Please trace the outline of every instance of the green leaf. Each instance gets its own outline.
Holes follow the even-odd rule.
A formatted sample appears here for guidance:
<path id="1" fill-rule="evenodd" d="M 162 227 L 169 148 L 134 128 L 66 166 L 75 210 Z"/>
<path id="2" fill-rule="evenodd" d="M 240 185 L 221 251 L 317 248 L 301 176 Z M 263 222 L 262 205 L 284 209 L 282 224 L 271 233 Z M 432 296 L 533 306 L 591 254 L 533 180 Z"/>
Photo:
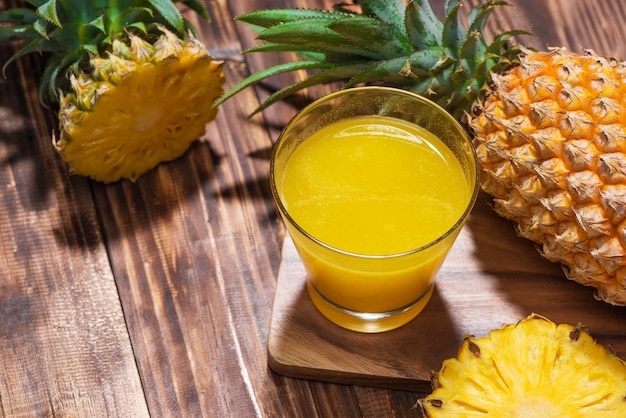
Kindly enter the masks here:
<path id="1" fill-rule="evenodd" d="M 103 39 L 105 34 L 103 30 L 96 26 L 89 24 L 85 25 L 80 25 L 77 32 L 78 33 L 79 45 L 81 45 L 83 50 L 87 51 L 95 55 L 99 53 L 99 44 Z"/>
<path id="2" fill-rule="evenodd" d="M 3 66 L 2 71 L 4 77 L 5 75 L 7 66 L 13 62 L 21 57 L 34 52 L 43 52 L 44 47 L 46 43 L 43 38 L 39 38 L 41 37 L 35 39 L 28 43 L 19 50 L 6 61 Z"/>
<path id="3" fill-rule="evenodd" d="M 474 76 L 478 64 L 483 61 L 487 48 L 487 46 L 480 32 L 473 32 L 468 36 L 461 49 L 460 59 L 459 63 L 469 78 Z"/>
<path id="4" fill-rule="evenodd" d="M 290 45 L 268 43 L 264 43 L 242 51 L 242 54 L 246 54 L 256 52 L 295 52 L 301 57 L 305 58 L 306 61 L 331 62 L 336 62 L 337 59 L 344 61 L 347 59 L 352 58 L 342 54 L 340 58 L 335 59 L 328 54 L 320 53 L 313 51 L 303 51 Z"/>
<path id="5" fill-rule="evenodd" d="M 123 29 L 130 26 L 134 22 L 141 22 L 144 20 L 152 20 L 146 17 L 153 17 L 153 12 L 151 9 L 142 7 L 131 7 L 116 15 L 114 19 L 109 23 L 108 36 L 104 41 L 108 44 L 112 42 L 111 36 L 115 36 L 123 32 Z M 144 25 L 144 33 L 146 33 Z"/>
<path id="6" fill-rule="evenodd" d="M 24 0 L 25 2 L 26 3 L 31 5 L 36 8 L 40 6 L 46 2 L 48 0 Z"/>
<path id="7" fill-rule="evenodd" d="M 60 89 L 65 91 L 68 87 L 68 78 L 66 77 L 68 70 L 71 66 L 77 66 L 81 62 L 81 58 L 85 58 L 85 54 L 80 50 L 75 50 L 66 55 L 60 56 L 53 56 L 46 64 L 46 68 L 44 72 L 39 90 L 39 99 L 41 103 L 45 103 L 44 97 L 46 93 L 53 102 L 59 101 L 58 91 Z M 60 80 L 61 84 L 57 84 Z"/>
<path id="8" fill-rule="evenodd" d="M 361 0 L 360 2 L 364 14 L 370 16 L 374 16 L 383 21 L 389 24 L 396 25 L 402 30 L 403 26 L 402 24 L 405 13 L 405 7 L 402 0 Z"/>
<path id="9" fill-rule="evenodd" d="M 40 19 L 39 19 L 34 22 L 32 26 L 35 31 L 42 37 L 45 39 L 49 39 L 48 28 L 49 23 L 44 20 Z"/>
<path id="10" fill-rule="evenodd" d="M 478 93 L 489 81 L 491 76 L 491 70 L 494 65 L 494 58 L 499 58 L 495 56 L 486 56 L 484 60 L 478 64 L 475 72 L 476 76 L 472 84 L 473 90 Z"/>
<path id="11" fill-rule="evenodd" d="M 262 43 L 254 46 L 242 51 L 242 54 L 246 54 L 260 52 L 303 52 L 299 46 L 295 46 L 288 44 Z M 317 54 L 319 61 L 323 61 L 325 54 Z"/>
<path id="12" fill-rule="evenodd" d="M 447 11 L 443 29 L 443 45 L 444 51 L 449 57 L 458 58 L 460 50 L 466 36 L 466 32 L 460 20 L 459 11 L 461 4 L 459 0 L 450 0 L 446 5 L 446 11 Z"/>
<path id="13" fill-rule="evenodd" d="M 414 0 L 409 2 L 406 10 L 405 19 L 407 30 L 407 34 L 414 47 L 419 50 L 433 48 L 431 47 L 441 46 L 440 38 L 443 32 L 443 23 L 437 18 L 429 4 L 428 0 Z"/>
<path id="14" fill-rule="evenodd" d="M 298 21 L 306 19 L 325 19 L 328 21 L 339 19 L 350 15 L 345 13 L 311 9 L 288 9 L 275 9 L 257 10 L 235 17 L 235 20 L 241 21 L 254 28 L 268 28 L 275 25 L 290 22 Z M 261 30 L 256 29 L 259 33 Z"/>
<path id="15" fill-rule="evenodd" d="M 266 78 L 280 74 L 300 70 L 304 70 L 328 67 L 332 67 L 332 64 L 321 63 L 316 61 L 296 61 L 277 65 L 257 72 L 249 76 L 232 87 L 217 100 L 213 106 L 214 108 L 234 95 L 246 88 Z"/>
<path id="16" fill-rule="evenodd" d="M 495 8 L 499 6 L 510 5 L 504 1 L 494 1 L 480 4 L 470 10 L 468 14 L 468 32 L 471 32 L 475 31 L 483 34 L 486 23 L 489 17 Z"/>
<path id="17" fill-rule="evenodd" d="M 82 42 L 80 32 L 82 25 L 75 23 L 66 24 L 64 29 L 57 28 L 49 33 L 49 39 L 55 42 L 50 42 L 50 45 L 57 45 L 58 49 L 64 51 L 70 51 L 82 49 Z"/>
<path id="18" fill-rule="evenodd" d="M 0 27 L 0 43 L 10 42 L 11 41 L 22 40 L 29 41 L 37 38 L 41 36 L 37 32 L 33 30 L 32 25 L 19 25 L 21 26 Z"/>
<path id="19" fill-rule="evenodd" d="M 200 0 L 183 0 L 181 2 L 206 20 L 209 21 L 211 20 L 211 17 L 207 9 Z"/>
<path id="20" fill-rule="evenodd" d="M 108 4 L 108 8 L 107 17 L 109 22 L 115 21 L 121 14 L 134 7 L 135 3 L 130 0 L 109 0 Z"/>
<path id="21" fill-rule="evenodd" d="M 179 34 L 184 35 L 185 33 L 185 29 L 182 15 L 180 13 L 174 4 L 169 0 L 147 0 L 150 5 L 176 30 Z"/>
<path id="22" fill-rule="evenodd" d="M 259 34 L 258 39 L 264 40 L 268 42 L 291 45 L 295 46 L 304 51 L 307 50 L 311 51 L 343 53 L 362 56 L 374 59 L 379 59 L 379 54 L 361 46 L 354 45 L 335 32 L 327 28 L 326 25 L 331 22 L 327 19 L 312 18 L 299 21 L 288 22 L 270 27 Z"/>
<path id="23" fill-rule="evenodd" d="M 32 10 L 24 8 L 17 8 L 4 11 L 0 11 L 0 23 L 30 24 L 34 22 L 38 19 L 38 15 Z"/>
<path id="24" fill-rule="evenodd" d="M 508 42 L 514 37 L 519 36 L 526 35 L 533 36 L 535 35 L 527 31 L 521 30 L 511 30 L 500 34 L 496 36 L 487 48 L 487 52 L 501 56 L 506 47 Z"/>
<path id="25" fill-rule="evenodd" d="M 444 9 L 446 17 L 447 16 L 452 13 L 452 12 L 454 8 L 458 8 L 461 4 L 461 0 L 446 0 L 444 4 Z"/>
<path id="26" fill-rule="evenodd" d="M 103 0 L 57 0 L 57 9 L 62 22 L 66 24 L 69 23 L 83 24 L 94 19 L 99 15 L 103 14 L 108 4 L 102 4 Z"/>
<path id="27" fill-rule="evenodd" d="M 123 12 L 126 9 L 123 4 L 123 0 L 111 0 L 109 4 L 108 12 L 107 15 L 110 21 L 112 21 L 116 19 L 119 14 Z"/>
<path id="28" fill-rule="evenodd" d="M 417 94 L 421 95 L 430 99 L 432 99 L 432 95 L 429 92 L 432 88 L 433 79 L 427 78 L 426 79 L 422 79 L 418 81 L 413 85 L 407 86 L 407 90 Z"/>
<path id="29" fill-rule="evenodd" d="M 412 81 L 408 76 L 402 73 L 406 60 L 404 56 L 388 60 L 375 62 L 366 62 L 362 64 L 363 68 L 360 72 L 350 79 L 344 87 L 346 88 L 355 86 L 359 84 L 373 82 L 380 82 L 381 80 L 385 80 L 386 84 L 392 84 L 401 85 Z"/>
<path id="30" fill-rule="evenodd" d="M 411 43 L 404 32 L 399 32 L 396 25 L 391 25 L 375 18 L 363 16 L 354 16 L 349 18 L 340 19 L 327 25 L 329 29 L 337 33 L 354 44 L 366 49 L 371 50 L 381 57 L 387 59 L 408 54 L 413 50 Z"/>
<path id="31" fill-rule="evenodd" d="M 36 13 L 42 18 L 58 27 L 63 27 L 59 19 L 57 12 L 57 0 L 49 0 L 37 8 Z"/>
<path id="32" fill-rule="evenodd" d="M 304 80 L 282 89 L 275 92 L 268 97 L 250 116 L 260 112 L 271 105 L 299 91 L 312 86 L 322 84 L 326 84 L 338 81 L 344 81 L 352 76 L 359 68 L 363 68 L 368 63 L 358 63 L 354 64 L 348 64 L 341 66 L 333 66 L 328 69 L 318 72 L 309 77 Z"/>
<path id="33" fill-rule="evenodd" d="M 88 25 L 97 28 L 100 32 L 105 33 L 106 33 L 105 23 L 104 21 L 104 17 L 105 16 L 101 15 L 95 19 L 88 23 Z"/>
<path id="34" fill-rule="evenodd" d="M 463 67 L 464 66 L 457 64 L 450 75 L 450 79 L 452 86 L 455 90 L 462 90 L 464 86 L 470 78 L 470 77 Z"/>
<path id="35" fill-rule="evenodd" d="M 441 60 L 444 52 L 440 49 L 429 49 L 414 52 L 407 58 L 411 65 L 411 70 L 417 74 L 430 76 L 431 72 L 435 71 L 441 64 Z"/>
<path id="36" fill-rule="evenodd" d="M 59 75 L 59 64 L 61 60 L 60 55 L 48 61 L 47 65 L 42 75 L 42 79 L 38 90 L 38 94 L 39 102 L 43 104 L 46 103 L 45 97 L 47 93 L 47 97 L 55 102 L 58 98 L 56 90 L 56 80 Z"/>
<path id="37" fill-rule="evenodd" d="M 184 30 L 185 35 L 189 33 L 190 33 L 197 39 L 201 38 L 196 28 L 192 23 L 185 19 L 184 22 L 185 32 Z"/>
<path id="38" fill-rule="evenodd" d="M 457 62 L 457 59 L 451 58 L 445 54 L 439 58 L 439 60 L 435 64 L 430 70 L 430 76 L 434 77 L 446 73 L 451 67 L 453 68 Z"/>
<path id="39" fill-rule="evenodd" d="M 148 33 L 148 29 L 144 23 L 142 22 L 136 22 L 129 25 L 127 26 L 136 29 L 140 32 L 147 35 Z"/>

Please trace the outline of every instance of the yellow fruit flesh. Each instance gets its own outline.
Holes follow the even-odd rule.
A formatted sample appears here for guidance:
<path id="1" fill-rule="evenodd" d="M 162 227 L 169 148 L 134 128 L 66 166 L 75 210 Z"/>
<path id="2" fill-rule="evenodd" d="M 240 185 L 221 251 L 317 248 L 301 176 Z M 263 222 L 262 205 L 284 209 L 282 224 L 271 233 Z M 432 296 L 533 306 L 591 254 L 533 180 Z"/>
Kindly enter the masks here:
<path id="1" fill-rule="evenodd" d="M 220 62 L 212 61 L 209 55 L 195 44 L 171 50 L 169 56 L 155 58 L 146 62 L 118 61 L 103 81 L 89 81 L 84 92 L 91 101 L 86 103 L 79 90 L 76 95 L 76 103 L 69 103 L 60 113 L 62 131 L 60 140 L 54 143 L 73 173 L 91 177 L 99 181 L 110 182 L 124 178 L 133 180 L 161 162 L 178 158 L 187 150 L 192 142 L 204 134 L 206 124 L 215 118 L 217 110 L 212 108 L 212 104 L 221 94 L 224 80 Z M 110 67 L 112 63 L 100 63 L 101 67 Z M 81 105 L 90 109 L 79 110 Z"/>
<path id="2" fill-rule="evenodd" d="M 626 139 L 626 113 L 624 105 L 626 96 L 626 68 L 616 62 L 590 54 L 573 54 L 560 49 L 538 53 L 528 52 L 519 65 L 503 75 L 494 77 L 493 85 L 484 102 L 475 108 L 470 123 L 474 134 L 477 153 L 482 169 L 481 184 L 484 190 L 494 197 L 494 208 L 499 214 L 516 222 L 519 234 L 540 244 L 541 253 L 550 260 L 562 263 L 569 279 L 597 288 L 597 297 L 613 304 L 626 305 Z"/>
<path id="3" fill-rule="evenodd" d="M 533 315 L 518 323 L 491 332 L 489 336 L 477 339 L 466 338 L 457 357 L 445 361 L 435 380 L 436 387 L 431 395 L 419 402 L 427 417 L 463 417 L 482 416 L 522 418 L 533 417 L 626 417 L 626 367 L 623 361 L 595 342 L 582 328 L 564 324 L 558 325 L 538 315 Z"/>

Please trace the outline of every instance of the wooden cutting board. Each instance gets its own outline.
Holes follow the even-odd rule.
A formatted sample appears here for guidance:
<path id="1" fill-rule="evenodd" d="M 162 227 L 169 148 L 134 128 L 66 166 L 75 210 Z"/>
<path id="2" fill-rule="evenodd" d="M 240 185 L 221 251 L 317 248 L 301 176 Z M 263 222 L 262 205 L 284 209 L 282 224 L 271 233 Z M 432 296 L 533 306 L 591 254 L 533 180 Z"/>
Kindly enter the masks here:
<path id="1" fill-rule="evenodd" d="M 517 237 L 512 223 L 497 216 L 488 206 L 488 197 L 482 194 L 437 277 L 435 292 L 427 307 L 415 320 L 399 329 L 379 334 L 363 334 L 339 328 L 319 314 L 308 297 L 305 287 L 306 275 L 291 240 L 285 238 L 268 339 L 268 358 L 270 367 L 277 373 L 296 378 L 425 392 L 431 391 L 429 380 L 432 372 L 439 369 L 442 361 L 455 355 L 465 334 L 483 336 L 507 323 L 515 322 L 534 312 L 544 315 L 556 322 L 583 323 L 600 343 L 611 346 L 620 357 L 626 359 L 626 308 L 612 306 L 594 299 L 592 289 L 567 280 L 559 265 L 543 259 L 530 241 Z"/>

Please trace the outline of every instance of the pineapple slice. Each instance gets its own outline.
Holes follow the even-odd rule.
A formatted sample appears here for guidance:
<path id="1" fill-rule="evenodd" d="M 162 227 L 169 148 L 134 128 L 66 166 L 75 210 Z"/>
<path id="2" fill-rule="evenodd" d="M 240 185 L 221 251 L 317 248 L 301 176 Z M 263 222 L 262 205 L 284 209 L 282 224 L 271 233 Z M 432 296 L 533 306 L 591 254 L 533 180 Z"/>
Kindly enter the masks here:
<path id="1" fill-rule="evenodd" d="M 440 371 L 433 376 L 433 393 L 417 402 L 426 417 L 508 417 L 512 418 L 593 417 L 626 417 L 626 365 L 621 359 L 594 341 L 582 325 L 575 326 L 564 324 L 558 325 L 538 314 L 533 314 L 519 322 L 491 332 L 489 336 L 477 339 L 470 337 L 465 338 L 457 357 L 445 360 Z"/>

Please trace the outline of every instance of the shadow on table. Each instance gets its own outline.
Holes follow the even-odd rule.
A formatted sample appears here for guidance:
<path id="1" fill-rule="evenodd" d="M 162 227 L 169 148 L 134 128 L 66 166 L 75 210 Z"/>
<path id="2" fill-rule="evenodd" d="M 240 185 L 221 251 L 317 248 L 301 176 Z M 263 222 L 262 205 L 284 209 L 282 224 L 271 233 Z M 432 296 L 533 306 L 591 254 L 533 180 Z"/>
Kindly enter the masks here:
<path id="1" fill-rule="evenodd" d="M 0 142 L 4 151 L 0 155 L 0 162 L 2 169 L 2 176 L 8 176 L 1 182 L 6 185 L 11 184 L 15 186 L 20 198 L 19 205 L 29 210 L 42 210 L 47 206 L 50 189 L 53 185 L 53 178 L 50 174 L 50 157 L 55 155 L 49 137 L 44 141 L 40 141 L 34 124 L 53 126 L 53 113 L 42 108 L 41 116 L 46 120 L 33 120 L 37 115 L 32 115 L 21 81 L 23 72 L 33 80 L 39 80 L 39 62 L 33 57 L 28 56 L 6 67 L 6 77 L 0 76 Z M 14 51 L 8 46 L 1 46 L 0 51 L 0 63 L 6 62 Z M 32 87 L 31 92 L 36 92 L 36 86 Z"/>
<path id="2" fill-rule="evenodd" d="M 91 188 L 98 217 L 97 221 L 107 242 L 115 242 L 124 237 L 131 237 L 150 229 L 155 229 L 163 222 L 170 218 L 175 211 L 184 211 L 189 205 L 193 206 L 189 210 L 195 210 L 191 201 L 197 201 L 198 196 L 207 193 L 215 176 L 215 170 L 221 163 L 222 157 L 213 151 L 209 143 L 198 139 L 184 155 L 173 161 L 162 163 L 133 182 L 128 180 L 123 180 L 108 184 L 92 181 Z M 79 210 L 62 216 L 55 232 L 58 239 L 68 245 L 85 245 L 96 244 L 100 241 L 96 238 L 91 242 L 72 242 L 67 240 L 67 234 L 76 229 L 77 224 L 89 223 L 80 212 L 80 208 L 75 208 Z M 202 211 L 198 209 L 197 217 L 203 218 Z"/>

